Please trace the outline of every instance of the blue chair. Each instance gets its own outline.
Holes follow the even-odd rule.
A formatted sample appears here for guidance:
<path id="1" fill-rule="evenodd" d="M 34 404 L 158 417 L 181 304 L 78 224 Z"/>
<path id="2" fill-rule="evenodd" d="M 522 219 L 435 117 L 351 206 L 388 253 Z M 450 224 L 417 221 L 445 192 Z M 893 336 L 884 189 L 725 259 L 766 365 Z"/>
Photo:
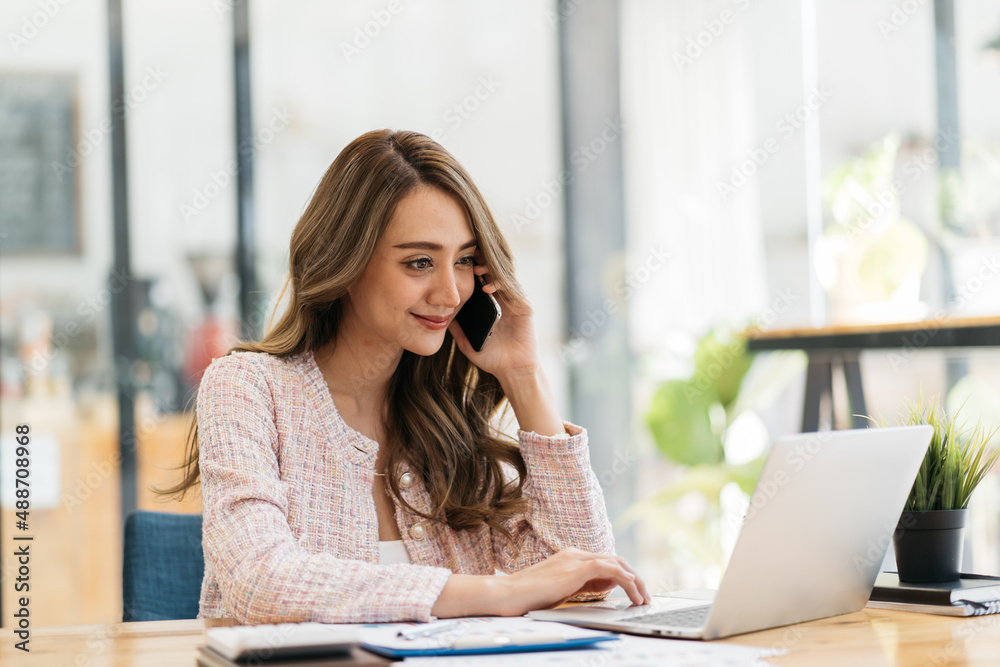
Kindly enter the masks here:
<path id="1" fill-rule="evenodd" d="M 199 608 L 200 592 L 204 569 L 204 558 L 202 548 L 202 516 L 143 511 L 136 511 L 127 516 L 124 531 L 123 588 L 123 622 L 140 621 L 186 619 L 196 618 Z"/>

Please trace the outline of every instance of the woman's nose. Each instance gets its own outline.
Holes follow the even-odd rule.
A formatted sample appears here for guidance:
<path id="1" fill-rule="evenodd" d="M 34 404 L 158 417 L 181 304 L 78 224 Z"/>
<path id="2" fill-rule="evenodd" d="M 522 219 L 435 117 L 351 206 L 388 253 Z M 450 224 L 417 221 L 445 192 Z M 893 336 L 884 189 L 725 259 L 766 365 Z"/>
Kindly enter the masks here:
<path id="1" fill-rule="evenodd" d="M 429 301 L 435 305 L 453 308 L 457 307 L 461 302 L 461 298 L 454 270 L 439 271 L 430 300 Z"/>

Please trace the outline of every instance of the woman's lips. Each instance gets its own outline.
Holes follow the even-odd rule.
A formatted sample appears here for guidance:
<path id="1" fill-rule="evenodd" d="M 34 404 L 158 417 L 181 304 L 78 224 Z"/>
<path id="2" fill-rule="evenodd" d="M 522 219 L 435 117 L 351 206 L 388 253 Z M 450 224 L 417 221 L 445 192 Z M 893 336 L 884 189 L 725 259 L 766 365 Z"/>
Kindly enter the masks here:
<path id="1" fill-rule="evenodd" d="M 440 330 L 446 328 L 449 322 L 450 317 L 436 317 L 424 316 L 416 314 L 413 314 L 416 319 L 425 327 L 432 330 Z"/>

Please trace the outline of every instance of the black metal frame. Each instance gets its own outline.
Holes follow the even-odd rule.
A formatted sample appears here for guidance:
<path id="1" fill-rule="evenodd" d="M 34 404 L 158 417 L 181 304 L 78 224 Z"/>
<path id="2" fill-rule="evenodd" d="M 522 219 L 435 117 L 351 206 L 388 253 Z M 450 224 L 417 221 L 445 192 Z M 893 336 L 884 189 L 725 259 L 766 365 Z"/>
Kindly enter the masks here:
<path id="1" fill-rule="evenodd" d="M 805 350 L 809 357 L 802 421 L 802 432 L 818 431 L 821 418 L 821 408 L 824 397 L 829 397 L 830 419 L 832 425 L 832 372 L 835 365 L 842 366 L 846 384 L 852 424 L 853 428 L 864 428 L 868 423 L 863 415 L 867 414 L 859 360 L 862 351 L 880 349 L 905 349 L 985 347 L 1000 346 L 1000 324 L 986 323 L 969 323 L 949 325 L 946 321 L 932 321 L 923 325 L 911 326 L 902 325 L 898 328 L 872 331 L 753 338 L 748 341 L 749 351 Z"/>

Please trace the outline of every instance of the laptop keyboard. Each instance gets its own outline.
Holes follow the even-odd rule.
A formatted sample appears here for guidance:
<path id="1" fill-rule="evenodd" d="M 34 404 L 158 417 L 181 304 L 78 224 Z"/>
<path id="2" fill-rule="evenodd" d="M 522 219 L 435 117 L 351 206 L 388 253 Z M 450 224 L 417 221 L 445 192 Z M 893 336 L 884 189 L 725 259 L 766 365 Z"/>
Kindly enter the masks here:
<path id="1" fill-rule="evenodd" d="M 706 622 L 711 605 L 641 615 L 620 619 L 620 622 L 628 622 L 643 625 L 660 625 L 689 628 L 700 627 Z"/>

